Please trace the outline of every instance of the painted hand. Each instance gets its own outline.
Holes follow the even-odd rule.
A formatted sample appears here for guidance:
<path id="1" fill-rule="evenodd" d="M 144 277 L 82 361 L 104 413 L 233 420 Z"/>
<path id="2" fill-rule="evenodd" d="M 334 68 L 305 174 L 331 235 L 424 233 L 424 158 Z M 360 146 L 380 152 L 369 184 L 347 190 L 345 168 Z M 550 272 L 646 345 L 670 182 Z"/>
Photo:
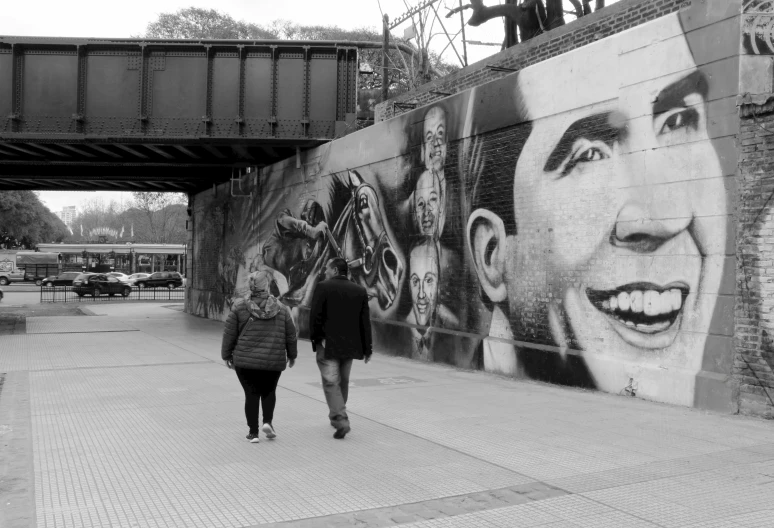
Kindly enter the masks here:
<path id="1" fill-rule="evenodd" d="M 314 228 L 314 234 L 315 238 L 324 236 L 325 233 L 328 228 L 326 222 L 322 221 Z"/>

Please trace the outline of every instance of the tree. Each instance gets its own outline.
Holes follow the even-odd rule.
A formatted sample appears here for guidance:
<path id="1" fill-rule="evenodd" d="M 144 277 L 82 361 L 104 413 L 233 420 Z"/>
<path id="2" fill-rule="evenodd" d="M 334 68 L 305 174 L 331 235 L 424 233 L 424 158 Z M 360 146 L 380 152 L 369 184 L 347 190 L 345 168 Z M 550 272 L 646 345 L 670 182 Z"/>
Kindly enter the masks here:
<path id="1" fill-rule="evenodd" d="M 181 9 L 174 13 L 161 13 L 156 21 L 149 23 L 144 34 L 145 38 L 194 39 L 267 39 L 276 38 L 276 34 L 256 24 L 241 21 L 237 21 L 230 16 L 213 9 L 205 9 L 193 7 Z"/>
<path id="2" fill-rule="evenodd" d="M 134 228 L 137 241 L 160 244 L 179 243 L 185 243 L 186 239 L 185 221 L 187 216 L 186 209 L 186 198 L 184 194 L 176 193 L 152 192 L 146 193 L 134 192 L 132 206 L 128 212 L 136 221 Z"/>
<path id="3" fill-rule="evenodd" d="M 469 4 L 461 5 L 450 10 L 446 16 L 448 18 L 460 11 L 471 9 L 473 13 L 467 23 L 472 26 L 478 26 L 495 18 L 503 17 L 506 35 L 504 47 L 508 47 L 518 44 L 520 35 L 522 41 L 528 40 L 540 34 L 565 24 L 563 0 L 532 0 L 506 0 L 502 4 L 488 6 L 484 4 L 482 0 L 470 0 Z M 574 15 L 578 18 L 592 13 L 589 0 L 568 0 L 574 8 Z M 595 11 L 605 7 L 605 0 L 596 0 Z"/>
<path id="4" fill-rule="evenodd" d="M 95 242 L 99 240 L 96 230 L 116 231 L 116 237 L 110 237 L 112 242 L 122 239 L 128 240 L 129 231 L 128 224 L 121 218 L 126 208 L 114 200 L 107 202 L 98 197 L 86 201 L 81 205 L 79 214 L 73 222 L 73 232 L 68 241 L 77 242 Z"/>
<path id="5" fill-rule="evenodd" d="M 0 193 L 0 248 L 11 248 L 32 249 L 40 243 L 60 243 L 69 233 L 67 226 L 41 202 L 37 194 L 31 191 L 6 191 Z"/>

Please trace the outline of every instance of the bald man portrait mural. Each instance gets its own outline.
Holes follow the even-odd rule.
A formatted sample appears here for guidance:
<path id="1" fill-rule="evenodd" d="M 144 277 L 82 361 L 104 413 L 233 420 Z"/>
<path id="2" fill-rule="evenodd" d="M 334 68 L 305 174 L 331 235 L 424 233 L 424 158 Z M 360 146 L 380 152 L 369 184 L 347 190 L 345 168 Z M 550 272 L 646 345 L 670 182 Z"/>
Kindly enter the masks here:
<path id="1" fill-rule="evenodd" d="M 710 34 L 739 35 L 739 22 L 726 3 L 710 0 L 568 52 L 306 152 L 298 164 L 294 159 L 271 168 L 252 198 L 231 203 L 223 228 L 221 260 L 237 254 L 242 261 L 218 266 L 230 270 L 229 281 L 243 281 L 248 268 L 273 268 L 284 300 L 294 306 L 303 333 L 310 296 L 320 278 L 321 263 L 336 255 L 349 260 L 353 280 L 369 290 L 376 351 L 519 377 L 621 393 L 626 388 L 645 398 L 689 406 L 705 404 L 720 389 L 730 353 L 728 288 L 736 271 L 727 262 L 734 235 L 727 228 L 733 208 L 729 182 L 735 171 L 733 120 L 737 118 L 733 83 L 717 81 L 733 69 L 741 40 L 709 38 Z M 242 291 L 244 285 L 234 284 L 229 291 Z M 203 303 L 218 297 L 200 294 Z"/>

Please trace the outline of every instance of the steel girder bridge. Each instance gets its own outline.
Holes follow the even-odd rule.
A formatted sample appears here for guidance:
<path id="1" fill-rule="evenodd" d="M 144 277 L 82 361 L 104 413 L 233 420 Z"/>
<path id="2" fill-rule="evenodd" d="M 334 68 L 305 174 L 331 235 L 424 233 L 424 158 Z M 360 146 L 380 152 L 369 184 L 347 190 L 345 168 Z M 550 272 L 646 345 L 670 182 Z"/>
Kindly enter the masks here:
<path id="1" fill-rule="evenodd" d="M 374 47 L 372 43 L 316 41 L 115 40 L 15 37 L 0 37 L 0 190 L 126 190 L 191 192 L 227 181 L 247 167 L 264 166 L 330 140 L 354 129 L 358 67 L 358 47 Z"/>

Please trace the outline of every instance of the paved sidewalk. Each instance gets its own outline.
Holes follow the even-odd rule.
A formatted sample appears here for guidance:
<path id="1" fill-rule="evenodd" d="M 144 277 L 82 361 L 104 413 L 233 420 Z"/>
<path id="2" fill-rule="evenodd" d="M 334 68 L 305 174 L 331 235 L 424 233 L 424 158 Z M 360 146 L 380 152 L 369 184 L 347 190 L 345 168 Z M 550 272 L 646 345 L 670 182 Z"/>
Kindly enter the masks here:
<path id="1" fill-rule="evenodd" d="M 353 431 L 344 441 L 334 440 L 310 345 L 302 341 L 297 366 L 281 375 L 275 424 L 279 438 L 250 445 L 244 438 L 243 394 L 235 376 L 218 359 L 222 324 L 182 314 L 179 305 L 89 305 L 96 317 L 27 318 L 27 334 L 0 336 L 0 524 L 1 528 L 162 527 L 340 526 L 465 527 L 774 527 L 774 423 L 741 417 L 721 416 L 627 398 L 512 380 L 379 355 L 368 365 L 356 361 L 349 398 Z"/>

